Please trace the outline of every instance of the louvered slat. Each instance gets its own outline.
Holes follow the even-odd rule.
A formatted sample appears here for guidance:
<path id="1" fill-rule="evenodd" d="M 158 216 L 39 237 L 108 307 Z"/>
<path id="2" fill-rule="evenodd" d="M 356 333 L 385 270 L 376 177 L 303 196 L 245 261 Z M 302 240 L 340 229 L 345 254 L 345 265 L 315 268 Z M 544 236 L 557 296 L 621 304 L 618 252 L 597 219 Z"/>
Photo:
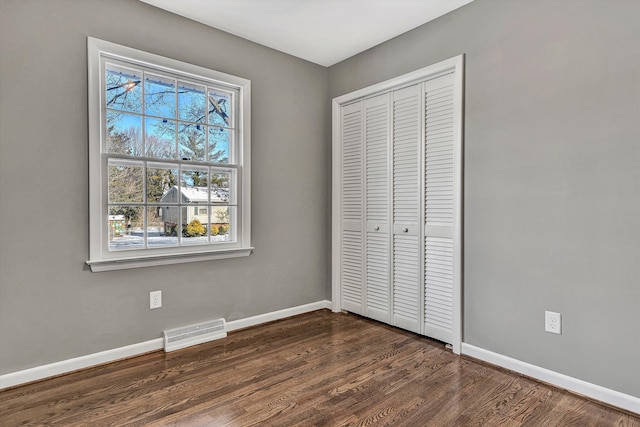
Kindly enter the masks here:
<path id="1" fill-rule="evenodd" d="M 362 119 L 360 109 L 343 113 L 343 132 L 342 137 L 343 143 L 342 178 L 342 217 L 346 220 L 362 220 L 362 214 Z"/>
<path id="2" fill-rule="evenodd" d="M 344 302 L 350 303 L 356 305 L 361 305 L 362 295 L 362 236 L 360 232 L 356 231 L 344 231 L 342 239 L 342 269 L 341 273 L 342 277 L 342 298 Z"/>
<path id="3" fill-rule="evenodd" d="M 393 92 L 393 222 L 394 226 L 393 249 L 393 311 L 392 324 L 416 332 L 420 332 L 420 261 L 418 236 L 414 232 L 405 235 L 403 230 L 410 228 L 414 231 L 420 215 L 420 160 L 421 120 L 420 116 L 421 106 L 421 92 L 420 85 L 415 85 Z"/>
<path id="4" fill-rule="evenodd" d="M 455 140 L 453 75 L 446 75 L 426 83 L 425 98 L 425 203 L 424 297 L 424 330 L 425 334 L 449 343 L 453 342 L 454 302 L 454 242 L 453 238 L 455 213 L 454 146 Z"/>
<path id="5" fill-rule="evenodd" d="M 427 226 L 444 226 L 449 227 L 453 226 L 454 214 L 454 132 L 453 124 L 454 116 L 454 97 L 452 77 L 444 76 L 440 79 L 447 79 L 451 81 L 446 84 L 431 90 L 427 89 L 425 93 L 425 167 L 426 171 L 425 182 L 425 217 Z"/>
<path id="6" fill-rule="evenodd" d="M 394 117 L 393 122 L 393 215 L 394 223 L 407 222 L 415 224 L 418 220 L 420 199 L 419 194 L 419 177 L 420 163 L 419 159 L 420 129 L 420 98 L 418 86 L 413 86 L 394 93 L 393 112 Z"/>
<path id="7" fill-rule="evenodd" d="M 389 212 L 389 174 L 388 170 L 389 142 L 389 96 L 386 94 L 364 100 L 365 132 L 365 160 L 366 164 L 365 187 L 366 222 L 367 226 L 366 252 L 365 315 L 378 320 L 388 322 L 390 309 L 389 240 L 388 230 Z"/>
<path id="8" fill-rule="evenodd" d="M 341 292 L 342 304 L 346 309 L 359 314 L 364 314 L 363 305 L 363 292 L 364 270 L 363 249 L 364 241 L 362 228 L 363 208 L 363 124 L 361 103 L 356 103 L 342 108 L 342 233 L 341 282 Z"/>
<path id="9" fill-rule="evenodd" d="M 453 322 L 453 275 L 454 271 L 453 256 L 453 240 L 448 238 L 426 237 L 425 242 L 425 327 L 431 337 L 442 339 L 448 337 L 452 334 Z"/>
<path id="10" fill-rule="evenodd" d="M 389 273 L 388 269 L 389 251 L 388 235 L 385 233 L 379 233 L 371 232 L 367 234 L 366 281 L 366 304 L 367 314 L 379 320 L 387 320 L 389 311 Z"/>
<path id="11" fill-rule="evenodd" d="M 398 326 L 418 332 L 419 330 L 419 319 L 420 313 L 418 305 L 419 299 L 419 264 L 418 241 L 417 236 L 407 235 L 395 235 L 394 237 L 393 306 L 393 323 Z"/>
<path id="12" fill-rule="evenodd" d="M 387 103 L 381 103 L 376 98 L 365 104 L 365 116 L 366 130 L 365 134 L 366 166 L 366 221 L 373 221 L 388 222 L 388 216 L 388 107 Z"/>

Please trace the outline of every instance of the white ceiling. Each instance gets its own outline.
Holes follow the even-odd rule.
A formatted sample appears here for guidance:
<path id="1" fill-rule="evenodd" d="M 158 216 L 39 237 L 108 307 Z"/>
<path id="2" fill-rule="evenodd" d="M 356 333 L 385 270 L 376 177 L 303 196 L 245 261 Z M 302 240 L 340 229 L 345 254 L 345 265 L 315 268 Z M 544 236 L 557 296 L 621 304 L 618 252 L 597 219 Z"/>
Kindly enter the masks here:
<path id="1" fill-rule="evenodd" d="M 329 66 L 401 34 L 473 1 L 471 0 L 140 0 L 147 3 L 266 46 L 324 66 Z"/>

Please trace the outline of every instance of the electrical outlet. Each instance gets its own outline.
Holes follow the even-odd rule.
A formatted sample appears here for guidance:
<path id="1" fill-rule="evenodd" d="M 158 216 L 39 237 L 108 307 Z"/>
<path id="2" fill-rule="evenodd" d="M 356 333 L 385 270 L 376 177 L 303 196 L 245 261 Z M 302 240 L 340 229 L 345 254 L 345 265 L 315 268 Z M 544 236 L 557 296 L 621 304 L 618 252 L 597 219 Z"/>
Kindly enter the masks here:
<path id="1" fill-rule="evenodd" d="M 156 291 L 151 291 L 149 295 L 150 297 L 150 309 L 160 308 L 162 305 L 162 294 L 160 290 Z"/>
<path id="2" fill-rule="evenodd" d="M 561 334 L 561 315 L 562 314 L 548 311 L 545 311 L 545 331 L 556 334 Z"/>

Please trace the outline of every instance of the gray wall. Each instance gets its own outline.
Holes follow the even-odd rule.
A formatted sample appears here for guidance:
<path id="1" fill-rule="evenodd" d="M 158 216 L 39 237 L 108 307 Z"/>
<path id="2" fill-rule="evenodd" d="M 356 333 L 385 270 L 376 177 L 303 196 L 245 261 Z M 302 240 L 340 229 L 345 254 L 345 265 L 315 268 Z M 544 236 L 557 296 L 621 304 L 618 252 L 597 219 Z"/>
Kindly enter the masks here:
<path id="1" fill-rule="evenodd" d="M 640 3 L 636 0 L 591 1 L 555 0 L 477 0 L 463 8 L 330 68 L 330 96 L 338 96 L 462 53 L 466 54 L 464 265 L 464 342 L 640 398 L 640 24 Z M 563 314 L 563 335 L 544 333 L 544 310 L 557 311 Z"/>
<path id="2" fill-rule="evenodd" d="M 328 70 L 132 0 L 0 0 L 0 374 L 7 373 L 161 337 L 162 329 L 218 317 L 232 320 L 330 298 L 327 282 L 328 190 L 330 152 L 326 149 L 330 132 L 326 125 L 328 94 Z M 88 156 L 86 39 L 89 35 L 252 80 L 253 181 L 253 241 L 256 253 L 246 258 L 99 273 L 91 273 L 84 263 L 88 256 Z M 149 311 L 149 290 L 163 290 L 163 308 Z"/>

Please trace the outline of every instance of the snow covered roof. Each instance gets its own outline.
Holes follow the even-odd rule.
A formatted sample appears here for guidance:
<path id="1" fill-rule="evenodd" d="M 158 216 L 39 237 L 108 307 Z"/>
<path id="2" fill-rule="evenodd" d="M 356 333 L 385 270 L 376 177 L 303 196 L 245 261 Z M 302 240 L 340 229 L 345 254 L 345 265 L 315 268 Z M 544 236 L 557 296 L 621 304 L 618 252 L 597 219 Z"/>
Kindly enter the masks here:
<path id="1" fill-rule="evenodd" d="M 209 202 L 208 193 L 210 192 L 211 197 L 211 202 L 227 202 L 229 199 L 229 188 L 213 188 L 209 190 L 207 187 L 180 187 L 180 191 L 184 199 L 188 202 Z M 173 187 L 162 197 L 163 201 L 171 192 L 176 191 L 177 187 Z"/>

